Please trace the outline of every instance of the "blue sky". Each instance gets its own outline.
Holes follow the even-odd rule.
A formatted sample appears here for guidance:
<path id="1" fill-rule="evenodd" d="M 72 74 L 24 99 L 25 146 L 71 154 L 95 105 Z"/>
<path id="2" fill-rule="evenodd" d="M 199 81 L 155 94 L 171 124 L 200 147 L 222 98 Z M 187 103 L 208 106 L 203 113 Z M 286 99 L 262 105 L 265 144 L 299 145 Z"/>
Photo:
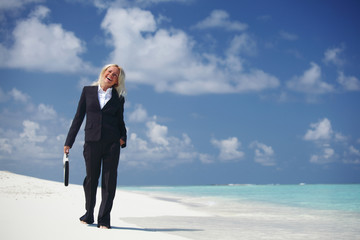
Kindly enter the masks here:
<path id="1" fill-rule="evenodd" d="M 125 118 L 128 131 L 128 147 L 121 152 L 119 171 L 119 185 L 170 185 L 252 183 L 258 184 L 335 183 L 360 183 L 360 177 L 360 36 L 358 26 L 360 5 L 358 1 L 320 1 L 154 0 L 96 0 L 90 1 L 0 0 L 0 169 L 28 175 L 61 181 L 63 145 L 83 86 L 92 84 L 104 64 L 117 63 L 125 68 L 127 92 Z M 71 183 L 81 183 L 84 176 L 82 149 L 84 135 L 81 129 L 70 155 Z"/>

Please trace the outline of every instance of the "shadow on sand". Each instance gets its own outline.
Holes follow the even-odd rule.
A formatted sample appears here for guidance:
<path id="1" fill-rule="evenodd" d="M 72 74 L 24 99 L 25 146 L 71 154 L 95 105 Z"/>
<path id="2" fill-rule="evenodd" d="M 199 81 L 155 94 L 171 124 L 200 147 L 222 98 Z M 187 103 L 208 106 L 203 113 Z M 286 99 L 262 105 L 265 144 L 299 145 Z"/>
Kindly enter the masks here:
<path id="1" fill-rule="evenodd" d="M 143 231 L 154 232 L 170 232 L 187 231 L 202 231 L 204 230 L 198 229 L 193 229 L 175 228 L 142 228 L 124 227 L 112 227 L 112 229 L 127 230 Z"/>
<path id="2" fill-rule="evenodd" d="M 149 232 L 174 232 L 191 231 L 202 231 L 204 230 L 198 229 L 194 229 L 176 228 L 141 228 L 127 227 L 123 227 L 111 226 L 111 229 L 124 230 L 144 231 Z M 97 225 L 95 224 L 90 224 L 87 226 L 93 227 L 97 227 Z"/>

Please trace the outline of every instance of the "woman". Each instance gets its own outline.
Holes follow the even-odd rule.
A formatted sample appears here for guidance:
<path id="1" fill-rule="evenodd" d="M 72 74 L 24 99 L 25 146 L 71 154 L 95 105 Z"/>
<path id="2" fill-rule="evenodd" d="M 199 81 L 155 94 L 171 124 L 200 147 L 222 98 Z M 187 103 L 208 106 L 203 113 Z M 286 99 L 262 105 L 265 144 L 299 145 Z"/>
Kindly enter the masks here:
<path id="1" fill-rule="evenodd" d="M 80 219 L 81 223 L 90 224 L 94 223 L 94 210 L 96 199 L 96 192 L 101 169 L 102 165 L 102 200 L 99 211 L 97 227 L 110 229 L 110 215 L 116 190 L 117 178 L 117 170 L 120 154 L 120 148 L 126 147 L 126 141 L 127 137 L 125 125 L 123 118 L 125 89 L 125 74 L 122 68 L 115 64 L 111 64 L 104 67 L 101 72 L 97 81 L 91 86 L 84 87 L 79 101 L 77 110 L 65 142 L 64 153 L 69 153 L 69 149 L 72 147 L 83 120 L 86 114 L 85 137 L 85 141 L 83 153 L 86 167 L 86 176 L 83 183 L 86 205 L 86 212 Z"/>

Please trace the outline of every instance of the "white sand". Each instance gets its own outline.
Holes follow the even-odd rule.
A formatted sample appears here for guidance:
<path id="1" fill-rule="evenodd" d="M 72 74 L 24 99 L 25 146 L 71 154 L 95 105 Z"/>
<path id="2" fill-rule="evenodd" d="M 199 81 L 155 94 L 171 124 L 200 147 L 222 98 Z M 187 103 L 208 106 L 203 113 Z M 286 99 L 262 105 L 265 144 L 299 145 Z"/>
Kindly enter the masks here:
<path id="1" fill-rule="evenodd" d="M 67 188 L 62 183 L 43 180 L 24 176 L 2 171 L 0 171 L 0 209 L 1 215 L 0 219 L 1 233 L 0 238 L 3 240 L 17 240 L 34 239 L 38 240 L 69 239 L 74 239 L 78 237 L 89 240 L 94 239 L 105 239 L 109 240 L 114 239 L 140 240 L 144 239 L 165 240 L 184 240 L 189 239 L 168 233 L 172 231 L 176 231 L 176 229 L 145 229 L 135 225 L 127 223 L 120 219 L 124 217 L 142 217 L 173 216 L 201 216 L 202 214 L 190 210 L 181 204 L 165 201 L 156 200 L 147 196 L 139 194 L 118 191 L 115 198 L 111 221 L 112 229 L 99 229 L 95 225 L 84 225 L 79 222 L 79 218 L 84 212 L 84 196 L 82 186 L 70 184 Z M 98 204 L 102 198 L 98 195 Z"/>
<path id="2" fill-rule="evenodd" d="M 254 239 L 291 239 L 307 240 L 332 239 L 360 239 L 360 214 L 331 211 L 320 211 L 248 202 L 238 203 L 228 201 L 224 202 L 219 199 L 172 196 L 168 194 L 152 193 L 138 193 L 123 191 L 117 191 L 111 216 L 111 224 L 113 228 L 109 230 L 99 229 L 94 225 L 82 225 L 78 219 L 84 212 L 84 196 L 82 186 L 70 184 L 67 188 L 61 183 L 37 179 L 0 171 L 0 203 L 1 215 L 0 220 L 1 232 L 0 239 L 5 240 L 23 240 L 76 239 L 90 239 L 163 240 L 208 240 L 217 239 L 221 240 Z M 98 204 L 101 198 L 98 194 Z"/>

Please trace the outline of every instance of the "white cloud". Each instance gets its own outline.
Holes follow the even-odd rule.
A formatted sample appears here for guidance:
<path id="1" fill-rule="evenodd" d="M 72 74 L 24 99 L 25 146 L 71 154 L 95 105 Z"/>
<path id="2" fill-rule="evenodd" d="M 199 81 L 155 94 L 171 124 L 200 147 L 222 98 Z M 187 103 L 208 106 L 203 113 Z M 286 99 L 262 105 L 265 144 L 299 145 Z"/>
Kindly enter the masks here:
<path id="1" fill-rule="evenodd" d="M 351 139 L 347 137 L 342 134 L 342 133 L 334 131 L 331 124 L 330 119 L 324 118 L 315 123 L 310 124 L 310 129 L 308 129 L 303 139 L 314 143 L 318 153 L 312 155 L 310 159 L 311 163 L 321 164 L 325 164 L 337 161 L 338 159 L 342 159 L 343 163 L 357 164 L 358 159 L 359 155 L 357 155 L 359 152 L 353 145 L 349 145 L 348 141 Z M 343 152 L 340 154 L 336 154 L 336 152 Z"/>
<path id="2" fill-rule="evenodd" d="M 342 85 L 345 90 L 352 91 L 360 91 L 360 80 L 354 76 L 345 76 L 345 74 L 341 71 L 339 71 L 338 77 L 337 81 Z"/>
<path id="3" fill-rule="evenodd" d="M 106 9 L 110 7 L 121 7 L 125 8 L 134 7 L 140 7 L 144 8 L 157 4 L 174 2 L 175 3 L 182 3 L 187 4 L 185 3 L 190 3 L 194 0 L 93 0 L 95 6 L 100 9 Z"/>
<path id="4" fill-rule="evenodd" d="M 62 155 L 61 148 L 65 141 L 64 136 L 60 137 L 69 127 L 66 121 L 57 114 L 53 107 L 42 103 L 35 105 L 28 95 L 16 89 L 14 89 L 7 94 L 6 108 L 3 108 L 0 117 L 0 161 L 3 166 L 12 166 L 15 164 L 19 164 L 36 166 L 36 164 L 45 165 L 54 165 L 58 164 L 58 158 Z M 11 99 L 19 99 L 16 101 L 11 101 Z"/>
<path id="5" fill-rule="evenodd" d="M 24 7 L 24 5 L 31 3 L 38 3 L 46 1 L 44 0 L 1 0 L 0 3 L 0 9 L 5 10 L 9 10 Z"/>
<path id="6" fill-rule="evenodd" d="M 180 164 L 192 162 L 198 159 L 203 162 L 205 154 L 201 154 L 195 151 L 194 147 L 192 145 L 190 137 L 185 133 L 180 137 L 168 136 L 168 127 L 159 124 L 154 120 L 145 123 L 148 128 L 145 137 L 140 137 L 140 134 L 134 132 L 130 133 L 127 149 L 119 160 L 131 167 L 144 168 L 152 168 L 154 165 L 164 167 L 173 167 Z"/>
<path id="7" fill-rule="evenodd" d="M 199 154 L 199 158 L 200 162 L 206 164 L 210 164 L 215 162 L 214 157 L 208 154 Z"/>
<path id="8" fill-rule="evenodd" d="M 212 139 L 211 142 L 215 147 L 220 149 L 219 159 L 223 161 L 237 161 L 244 157 L 244 152 L 238 150 L 241 146 L 241 144 L 236 137 L 230 137 L 230 138 L 222 140 L 220 140 Z"/>
<path id="9" fill-rule="evenodd" d="M 25 119 L 22 123 L 22 129 L 11 127 L 13 128 L 0 129 L 2 137 L 0 140 L 1 145 L 0 150 L 0 161 L 3 166 L 18 164 L 21 164 L 35 166 L 39 163 L 41 166 L 48 165 L 56 165 L 59 156 L 61 156 L 61 149 L 58 147 L 64 144 L 55 138 L 54 134 L 55 125 L 51 127 L 49 132 L 46 127 L 41 126 L 42 123 Z M 57 124 L 57 129 L 61 128 L 60 124 Z"/>
<path id="10" fill-rule="evenodd" d="M 344 158 L 343 163 L 348 164 L 360 164 L 360 158 L 356 159 L 350 159 L 352 160 L 348 159 L 345 159 Z"/>
<path id="11" fill-rule="evenodd" d="M 35 10 L 30 13 L 29 17 L 31 18 L 35 18 L 41 20 L 47 18 L 51 11 L 50 10 L 50 9 L 44 6 L 38 6 Z"/>
<path id="12" fill-rule="evenodd" d="M 331 141 L 340 142 L 345 142 L 349 139 L 341 133 L 339 132 L 335 132 L 332 128 L 331 122 L 328 118 L 324 118 L 324 119 L 318 121 L 318 122 L 310 124 L 310 130 L 309 128 L 304 136 L 304 140 L 311 141 L 320 141 L 327 142 Z"/>
<path id="13" fill-rule="evenodd" d="M 256 141 L 255 141 L 250 144 L 250 148 L 254 148 L 255 157 L 254 158 L 255 162 L 262 164 L 260 165 L 268 166 L 272 166 L 276 165 L 276 163 L 274 157 L 275 152 L 274 151 L 272 147 Z"/>
<path id="14" fill-rule="evenodd" d="M 345 142 L 349 139 L 341 133 L 335 132 L 334 140 L 338 142 Z"/>
<path id="15" fill-rule="evenodd" d="M 28 19 L 23 19 L 18 21 L 12 35 L 14 42 L 12 46 L 6 47 L 0 44 L 0 66 L 14 68 L 23 68 L 29 70 L 36 70 L 46 72 L 68 72 L 87 71 L 92 71 L 88 63 L 83 62 L 79 55 L 85 52 L 85 43 L 78 39 L 73 32 L 67 31 L 59 24 L 46 24 L 42 21 L 49 15 L 50 10 L 44 6 L 40 6 L 30 13 Z"/>
<path id="16" fill-rule="evenodd" d="M 28 102 L 28 101 L 30 97 L 27 95 L 18 90 L 19 89 L 14 88 L 9 92 L 11 93 L 9 93 L 12 98 L 16 101 L 18 101 L 24 103 Z"/>
<path id="17" fill-rule="evenodd" d="M 311 67 L 303 73 L 303 75 L 299 77 L 295 77 L 291 80 L 287 82 L 287 87 L 292 90 L 300 92 L 302 92 L 310 94 L 322 94 L 332 92 L 334 91 L 334 87 L 331 85 L 327 83 L 322 80 L 321 68 L 315 63 L 311 62 Z"/>
<path id="18" fill-rule="evenodd" d="M 293 41 L 298 39 L 298 36 L 295 34 L 290 33 L 285 31 L 280 31 L 279 33 L 280 37 L 284 39 L 289 41 Z"/>
<path id="19" fill-rule="evenodd" d="M 36 107 L 31 101 L 31 100 L 30 96 L 26 94 L 15 88 L 13 88 L 8 94 L 8 96 L 18 102 L 22 103 L 24 106 L 26 111 L 32 114 L 32 118 L 38 120 L 46 120 L 55 119 L 57 116 L 57 114 L 53 107 L 45 104 L 41 103 Z M 8 100 L 8 97 L 4 98 Z"/>
<path id="20" fill-rule="evenodd" d="M 169 18 L 161 14 L 160 13 L 157 17 L 156 21 L 159 25 L 160 24 L 164 22 L 168 22 L 169 24 L 172 20 Z"/>
<path id="21" fill-rule="evenodd" d="M 343 163 L 348 164 L 360 164 L 360 150 L 356 148 L 352 145 L 350 145 L 346 151 L 345 151 L 343 159 Z"/>
<path id="22" fill-rule="evenodd" d="M 135 0 L 135 1 L 137 5 L 143 5 L 141 4 L 147 5 L 154 4 L 167 3 L 172 2 L 185 3 L 189 3 L 193 1 L 194 0 Z"/>
<path id="23" fill-rule="evenodd" d="M 24 107 L 24 111 L 28 112 L 26 113 L 31 113 L 35 111 L 36 107 L 31 101 L 31 97 L 27 94 L 21 91 L 16 88 L 13 88 L 12 90 L 7 93 L 4 93 L 3 100 L 4 102 L 10 100 L 15 100 L 10 103 L 19 103 Z M 14 118 L 13 121 L 15 120 Z"/>
<path id="24" fill-rule="evenodd" d="M 233 38 L 227 51 L 226 50 L 227 55 L 238 55 L 244 53 L 248 54 L 249 55 L 255 55 L 256 53 L 256 43 L 248 34 L 244 33 L 240 35 L 237 35 Z"/>
<path id="25" fill-rule="evenodd" d="M 167 139 L 167 134 L 168 130 L 167 126 L 162 125 L 158 124 L 154 121 L 149 121 L 151 122 L 147 122 L 146 125 L 148 128 L 148 130 L 147 135 L 152 142 L 158 144 L 165 146 L 169 145 L 169 141 Z"/>
<path id="26" fill-rule="evenodd" d="M 81 77 L 78 83 L 78 88 L 82 90 L 84 86 L 88 86 L 93 85 L 91 84 L 95 81 L 93 80 L 91 80 L 85 77 Z"/>
<path id="27" fill-rule="evenodd" d="M 324 147 L 322 150 L 324 151 L 320 154 L 318 155 L 312 155 L 310 159 L 311 164 L 312 163 L 319 164 L 323 164 L 330 163 L 335 161 L 335 153 L 334 149 L 328 147 Z"/>
<path id="28" fill-rule="evenodd" d="M 335 150 L 329 145 L 332 139 L 335 134 L 332 128 L 330 120 L 326 118 L 322 119 L 315 123 L 310 124 L 311 129 L 307 130 L 303 140 L 311 141 L 315 142 L 318 150 L 320 153 L 312 155 L 310 159 L 310 163 L 321 164 L 325 164 L 330 163 L 335 161 Z"/>
<path id="29" fill-rule="evenodd" d="M 238 21 L 231 21 L 229 15 L 226 11 L 222 10 L 213 10 L 210 15 L 210 16 L 201 21 L 194 26 L 194 28 L 199 29 L 220 28 L 229 31 L 242 31 L 247 29 L 248 25 L 244 23 L 242 23 Z"/>
<path id="30" fill-rule="evenodd" d="M 353 146 L 351 145 L 349 148 L 349 152 L 354 155 L 360 157 L 360 151 Z"/>
<path id="31" fill-rule="evenodd" d="M 15 135 L 14 137 L 8 139 L 11 143 L 13 150 L 13 154 L 9 157 L 14 160 L 12 161 L 25 162 L 28 164 L 32 163 L 48 165 L 57 165 L 56 159 L 61 155 L 61 148 L 58 147 L 63 145 L 63 141 L 59 141 L 54 135 L 56 131 L 61 129 L 61 125 L 58 123 L 56 127 L 50 124 L 46 124 L 46 126 L 41 126 L 43 123 L 27 120 L 23 120 L 23 132 L 18 136 Z"/>
<path id="32" fill-rule="evenodd" d="M 271 20 L 272 20 L 272 16 L 270 15 L 261 15 L 257 17 L 257 20 L 265 22 L 267 22 Z"/>
<path id="33" fill-rule="evenodd" d="M 140 105 L 140 104 L 136 106 L 134 111 L 130 113 L 129 114 L 129 121 L 132 122 L 143 122 L 147 120 L 147 118 L 148 118 L 146 109 L 144 109 L 142 105 Z"/>
<path id="34" fill-rule="evenodd" d="M 125 166 L 136 168 L 152 168 L 155 166 L 164 168 L 173 167 L 182 164 L 198 161 L 205 164 L 213 163 L 213 157 L 207 154 L 197 152 L 195 148 L 192 144 L 192 140 L 188 134 L 183 133 L 179 136 L 175 136 L 171 134 L 169 127 L 162 123 L 159 123 L 156 116 L 149 116 L 147 111 L 141 104 L 131 104 L 130 109 L 129 120 L 126 126 L 130 126 L 128 133 L 128 142 L 126 150 L 121 153 L 122 157 L 120 159 Z"/>
<path id="35" fill-rule="evenodd" d="M 38 123 L 32 121 L 26 120 L 23 123 L 24 129 L 23 133 L 20 134 L 20 137 L 29 141 L 30 142 L 35 142 L 33 143 L 39 142 L 43 142 L 46 140 L 47 136 L 39 136 L 37 133 L 40 127 Z"/>
<path id="36" fill-rule="evenodd" d="M 0 116 L 0 164 L 3 166 L 12 166 L 15 164 L 29 164 L 32 166 L 57 165 L 62 155 L 62 147 L 65 141 L 66 134 L 69 129 L 71 120 L 64 119 L 58 114 L 52 106 L 42 103 L 35 105 L 29 96 L 25 104 L 19 104 L 11 100 L 9 92 L 4 98 L 6 108 L 2 109 Z M 168 126 L 158 122 L 156 116 L 148 117 L 147 111 L 142 105 L 134 104 L 132 115 L 134 122 L 129 121 L 130 130 L 128 130 L 128 144 L 126 149 L 122 151 L 120 161 L 126 166 L 138 168 L 151 168 L 160 166 L 166 168 L 196 161 L 206 164 L 212 163 L 214 158 L 207 154 L 197 152 L 192 144 L 192 140 L 188 134 L 183 133 L 179 136 L 170 135 Z M 76 143 L 71 151 L 71 158 L 76 159 L 81 159 L 83 155 L 81 151 L 84 137 L 84 132 L 82 129 L 78 134 Z M 27 96 L 26 94 L 17 90 L 16 96 Z M 76 163 L 78 169 L 84 166 Z"/>
<path id="37" fill-rule="evenodd" d="M 310 126 L 312 127 L 306 133 L 304 137 L 305 140 L 313 141 L 322 140 L 330 140 L 333 134 L 331 123 L 327 118 L 325 118 L 316 123 L 312 123 Z"/>
<path id="38" fill-rule="evenodd" d="M 36 118 L 37 119 L 45 120 L 54 119 L 57 117 L 57 113 L 56 112 L 52 106 L 47 105 L 40 103 L 42 104 L 39 104 L 37 111 L 38 110 Z"/>
<path id="39" fill-rule="evenodd" d="M 349 91 L 360 91 L 360 81 L 357 77 L 353 76 L 348 76 L 344 74 L 343 70 L 341 70 L 341 67 L 345 64 L 345 60 L 343 56 L 341 56 L 344 50 L 345 50 L 345 46 L 344 45 L 340 46 L 341 47 L 327 49 L 324 54 L 324 58 L 323 61 L 327 64 L 331 63 L 338 67 L 339 71 L 338 70 L 338 75 L 337 82 L 342 86 L 344 90 Z"/>
<path id="40" fill-rule="evenodd" d="M 62 155 L 62 147 L 65 141 L 66 134 L 69 129 L 71 120 L 64 119 L 58 114 L 52 106 L 42 103 L 35 105 L 29 96 L 26 104 L 19 104 L 12 100 L 7 93 L 4 99 L 6 108 L 2 109 L 0 116 L 0 163 L 3 167 L 18 164 L 35 166 L 57 165 Z M 138 122 L 129 122 L 130 128 L 128 131 L 128 144 L 126 149 L 122 151 L 120 160 L 124 166 L 139 168 L 158 168 L 159 166 L 166 168 L 196 161 L 206 164 L 212 163 L 214 158 L 207 154 L 197 152 L 192 143 L 190 136 L 184 132 L 179 136 L 170 135 L 169 127 L 157 121 L 156 117 L 148 117 L 147 111 L 142 105 L 134 104 L 134 117 Z M 84 136 L 84 132 L 82 129 L 77 136 L 77 140 L 71 152 L 71 159 L 82 159 L 82 147 Z M 81 160 L 79 164 L 74 162 L 75 168 L 83 168 Z M 17 90 L 20 96 L 25 94 Z M 29 109 L 29 105 L 34 106 Z M 134 128 L 132 124 L 137 124 Z"/>
<path id="41" fill-rule="evenodd" d="M 259 91 L 271 88 L 276 88 L 279 84 L 278 80 L 274 77 L 269 75 L 263 71 L 258 69 L 252 69 L 247 73 L 245 73 L 239 76 L 234 78 L 234 82 L 237 82 L 235 86 L 233 86 L 235 91 L 234 92 L 258 91 Z"/>
<path id="42" fill-rule="evenodd" d="M 337 66 L 339 66 L 343 65 L 345 61 L 340 56 L 343 51 L 344 51 L 345 47 L 344 46 L 340 46 L 342 47 L 336 48 L 327 49 L 324 54 L 324 58 L 323 61 L 328 64 L 329 63 L 331 63 Z"/>
<path id="43" fill-rule="evenodd" d="M 108 35 L 108 44 L 115 47 L 108 62 L 117 62 L 123 66 L 127 73 L 128 82 L 153 86 L 157 92 L 171 92 L 189 95 L 212 93 L 234 93 L 252 91 L 258 91 L 279 87 L 279 80 L 275 77 L 270 75 L 259 69 L 243 69 L 243 59 L 238 55 L 244 53 L 254 53 L 256 44 L 248 35 L 242 35 L 234 38 L 229 49 L 236 49 L 237 53 L 229 54 L 229 50 L 224 58 L 207 53 L 195 53 L 193 49 L 194 43 L 185 32 L 173 28 L 169 30 L 159 29 L 152 12 L 136 8 L 130 9 L 111 8 L 107 12 L 101 26 Z"/>
<path id="44" fill-rule="evenodd" d="M 12 154 L 12 146 L 8 139 L 4 138 L 0 138 L 0 153 L 3 152 L 6 154 Z"/>

